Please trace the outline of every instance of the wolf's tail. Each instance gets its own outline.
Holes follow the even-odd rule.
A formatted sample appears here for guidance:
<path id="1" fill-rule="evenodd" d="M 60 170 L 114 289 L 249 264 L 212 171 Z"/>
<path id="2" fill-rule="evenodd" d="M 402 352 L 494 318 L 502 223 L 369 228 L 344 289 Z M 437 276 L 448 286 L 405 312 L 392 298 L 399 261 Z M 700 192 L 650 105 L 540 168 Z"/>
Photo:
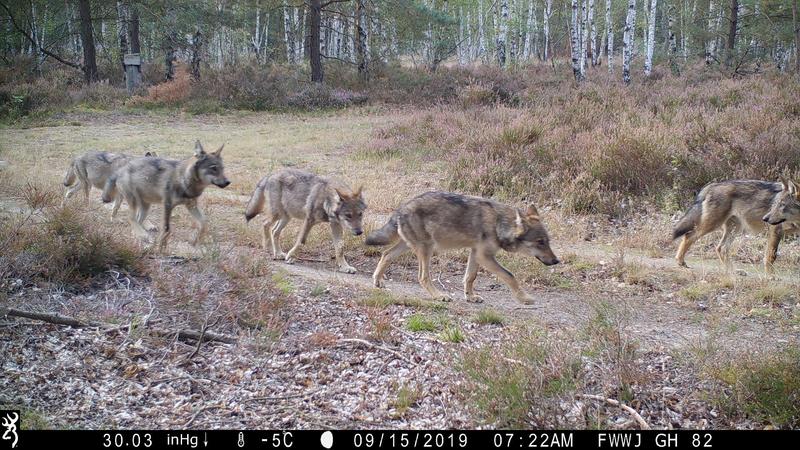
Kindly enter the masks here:
<path id="1" fill-rule="evenodd" d="M 109 177 L 104 186 L 102 194 L 102 201 L 105 203 L 110 203 L 116 197 L 117 193 L 116 183 L 117 181 L 117 176 L 118 175 L 114 174 Z"/>
<path id="2" fill-rule="evenodd" d="M 703 199 L 701 194 L 690 208 L 685 213 L 676 225 L 672 232 L 673 240 L 685 235 L 695 229 L 700 222 L 703 210 Z"/>
<path id="3" fill-rule="evenodd" d="M 388 222 L 381 228 L 370 233 L 365 240 L 365 245 L 376 246 L 380 246 L 389 244 L 397 240 L 399 236 L 397 220 L 397 214 L 395 213 L 390 218 Z"/>
<path id="4" fill-rule="evenodd" d="M 248 222 L 263 211 L 265 202 L 265 192 L 268 182 L 268 177 L 263 177 L 258 183 L 247 205 L 245 213 L 245 217 Z"/>
<path id="5" fill-rule="evenodd" d="M 76 162 L 74 159 L 70 164 L 64 176 L 63 185 L 66 186 L 72 186 L 76 181 L 76 170 L 75 168 Z"/>

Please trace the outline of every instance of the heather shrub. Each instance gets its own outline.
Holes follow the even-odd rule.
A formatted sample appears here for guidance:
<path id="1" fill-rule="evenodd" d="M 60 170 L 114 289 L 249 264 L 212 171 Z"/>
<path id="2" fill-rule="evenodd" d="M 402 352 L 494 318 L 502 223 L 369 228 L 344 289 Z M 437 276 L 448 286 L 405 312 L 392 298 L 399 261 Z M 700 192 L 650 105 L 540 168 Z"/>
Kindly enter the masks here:
<path id="1" fill-rule="evenodd" d="M 800 100 L 797 80 L 769 75 L 731 80 L 708 74 L 705 80 L 694 82 L 665 73 L 642 84 L 626 86 L 602 76 L 577 86 L 571 80 L 556 80 L 542 72 L 542 80 L 531 80 L 521 94 L 522 104 L 512 108 L 495 101 L 481 84 L 471 84 L 460 94 L 461 107 L 445 106 L 411 115 L 407 119 L 375 133 L 375 156 L 402 157 L 409 147 L 445 162 L 448 189 L 515 199 L 533 198 L 561 204 L 574 212 L 619 215 L 632 200 L 645 200 L 669 211 L 689 201 L 702 186 L 710 181 L 735 178 L 777 179 L 780 174 L 800 175 Z"/>
<path id="2" fill-rule="evenodd" d="M 111 230 L 105 229 L 80 212 L 72 208 L 61 208 L 56 206 L 59 195 L 53 191 L 30 184 L 20 189 L 20 195 L 32 212 L 9 218 L 0 229 L 0 291 L 10 288 L 12 279 L 21 279 L 25 284 L 45 282 L 63 286 L 84 286 L 97 276 L 111 269 L 130 271 L 135 269 L 140 253 L 127 239 L 121 238 Z"/>
<path id="3" fill-rule="evenodd" d="M 302 109 L 313 109 L 342 108 L 353 105 L 366 103 L 367 97 L 363 94 L 337 88 L 331 88 L 323 84 L 313 83 L 300 91 L 290 96 L 287 102 L 289 106 Z"/>

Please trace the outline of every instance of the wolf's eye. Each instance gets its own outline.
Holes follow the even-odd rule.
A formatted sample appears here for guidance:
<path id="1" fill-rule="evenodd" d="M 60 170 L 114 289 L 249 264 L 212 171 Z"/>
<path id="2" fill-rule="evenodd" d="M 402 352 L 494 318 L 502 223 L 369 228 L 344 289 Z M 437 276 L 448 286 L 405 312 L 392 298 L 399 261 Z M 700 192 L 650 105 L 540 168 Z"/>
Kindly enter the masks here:
<path id="1" fill-rule="evenodd" d="M 538 239 L 540 240 L 537 240 L 537 245 L 541 246 L 545 246 L 547 244 L 546 240 L 542 239 Z"/>

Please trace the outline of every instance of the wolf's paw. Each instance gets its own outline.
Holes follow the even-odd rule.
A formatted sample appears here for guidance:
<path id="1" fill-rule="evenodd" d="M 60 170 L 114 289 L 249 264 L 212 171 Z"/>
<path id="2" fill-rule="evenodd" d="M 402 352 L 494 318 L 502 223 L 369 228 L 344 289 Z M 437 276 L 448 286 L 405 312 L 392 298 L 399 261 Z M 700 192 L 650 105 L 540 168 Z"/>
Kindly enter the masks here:
<path id="1" fill-rule="evenodd" d="M 356 269 L 348 264 L 343 265 L 339 266 L 338 271 L 344 273 L 353 274 L 357 273 L 357 269 Z"/>
<path id="2" fill-rule="evenodd" d="M 435 296 L 434 295 L 434 300 L 443 302 L 448 303 L 452 302 L 453 298 L 449 295 L 444 293 L 440 293 Z"/>
<path id="3" fill-rule="evenodd" d="M 535 299 L 528 294 L 524 292 L 523 292 L 516 295 L 516 299 L 521 303 L 528 305 L 534 304 L 535 303 Z"/>
<path id="4" fill-rule="evenodd" d="M 381 279 L 377 279 L 373 278 L 373 283 L 374 287 L 379 288 L 384 288 L 385 286 L 385 282 Z"/>
<path id="5" fill-rule="evenodd" d="M 275 260 L 285 260 L 286 258 L 286 254 L 282 252 L 280 252 L 278 253 L 273 255 L 272 259 Z"/>
<path id="6" fill-rule="evenodd" d="M 679 267 L 686 268 L 688 269 L 689 267 L 685 261 L 678 261 L 677 263 Z"/>
<path id="7" fill-rule="evenodd" d="M 284 259 L 287 264 L 294 264 L 297 260 L 293 255 L 289 254 L 287 254 Z"/>
<path id="8" fill-rule="evenodd" d="M 474 294 L 468 295 L 470 294 L 465 294 L 465 299 L 467 302 L 478 303 L 483 303 L 483 298 L 478 295 Z"/>

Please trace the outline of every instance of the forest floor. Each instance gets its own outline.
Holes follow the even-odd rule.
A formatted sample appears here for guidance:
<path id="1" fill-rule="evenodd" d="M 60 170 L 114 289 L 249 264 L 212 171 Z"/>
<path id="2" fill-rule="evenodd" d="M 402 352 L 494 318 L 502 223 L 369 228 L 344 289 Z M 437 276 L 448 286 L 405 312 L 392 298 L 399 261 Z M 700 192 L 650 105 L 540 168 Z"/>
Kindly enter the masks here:
<path id="1" fill-rule="evenodd" d="M 724 400 L 731 362 L 797 344 L 800 333 L 800 246 L 796 240 L 783 244 L 776 277 L 767 277 L 758 263 L 764 237 L 738 238 L 734 268 L 728 271 L 715 260 L 712 236 L 691 250 L 688 270 L 675 266 L 669 232 L 673 217 L 651 213 L 614 224 L 601 217 L 571 216 L 550 205 L 540 205 L 556 253 L 564 263 L 550 268 L 522 255 L 503 255 L 502 260 L 538 301 L 533 305 L 519 305 L 504 286 L 482 270 L 475 286 L 484 303 L 466 303 L 460 295 L 466 252 L 449 252 L 434 258 L 434 279 L 457 300 L 449 303 L 429 302 L 416 280 L 416 260 L 408 255 L 391 266 L 386 290 L 372 289 L 371 276 L 379 254 L 349 235 L 345 253 L 358 274 L 335 273 L 328 229 L 316 226 L 296 265 L 271 260 L 260 247 L 260 217 L 246 224 L 244 206 L 259 178 L 282 166 L 290 166 L 340 178 L 352 186 L 363 185 L 368 206 L 365 229 L 380 227 L 394 206 L 420 192 L 446 186 L 437 160 L 361 157 L 377 129 L 390 125 L 407 111 L 366 108 L 342 112 L 297 115 L 243 114 L 212 116 L 72 113 L 37 128 L 5 128 L 0 135 L 0 160 L 6 161 L 0 185 L 0 221 L 27 210 L 18 190 L 27 183 L 58 189 L 70 158 L 90 149 L 137 154 L 154 149 L 161 157 L 190 157 L 195 138 L 209 149 L 224 144 L 225 171 L 232 184 L 227 190 L 209 187 L 201 200 L 210 224 L 209 241 L 196 250 L 187 244 L 193 231 L 187 212 L 179 208 L 167 257 L 145 251 L 140 272 L 108 272 L 81 289 L 7 281 L 1 307 L 50 312 L 108 323 L 131 324 L 127 331 L 68 327 L 10 317 L 0 317 L 0 404 L 21 407 L 26 413 L 22 425 L 63 428 L 293 428 L 426 428 L 495 426 L 572 427 L 635 427 L 637 422 L 622 409 L 583 396 L 618 399 L 632 406 L 652 428 L 763 427 L 765 421 L 731 411 Z M 236 344 L 191 342 L 151 335 L 132 325 L 136 320 L 164 327 L 204 328 L 238 337 Z M 131 240 L 125 206 L 114 223 L 95 189 L 88 204 L 76 196 L 70 205 L 124 240 Z M 255 327 L 230 317 L 261 302 L 267 319 Z M 291 224 L 283 235 L 285 248 L 293 242 L 298 223 Z M 549 389 L 555 380 L 569 380 L 567 388 Z M 150 221 L 159 223 L 161 209 L 154 207 Z M 529 381 L 531 370 L 540 376 L 540 387 Z M 542 354 L 527 353 L 525 346 L 542 350 Z"/>

